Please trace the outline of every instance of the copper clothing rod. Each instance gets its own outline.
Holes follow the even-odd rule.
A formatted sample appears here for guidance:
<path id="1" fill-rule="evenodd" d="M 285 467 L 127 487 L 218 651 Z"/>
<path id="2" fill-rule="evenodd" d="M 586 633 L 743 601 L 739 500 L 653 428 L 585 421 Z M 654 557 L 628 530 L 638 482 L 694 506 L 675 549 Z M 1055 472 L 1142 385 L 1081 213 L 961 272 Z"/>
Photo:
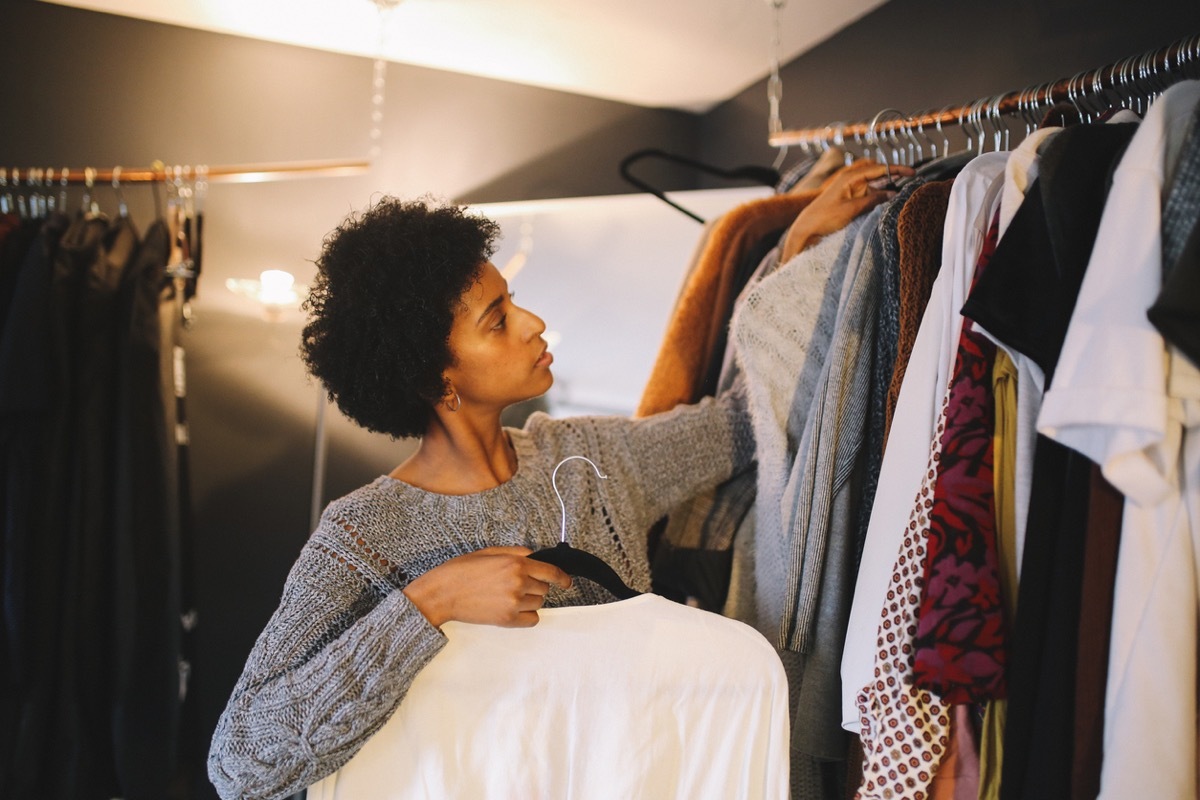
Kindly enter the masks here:
<path id="1" fill-rule="evenodd" d="M 23 182 L 46 187 L 65 184 L 128 183 L 163 182 L 170 180 L 205 180 L 211 183 L 255 183 L 297 178 L 347 176 L 362 174 L 370 167 L 370 161 L 365 160 L 332 160 L 253 164 L 226 166 L 182 165 L 157 165 L 149 167 L 78 168 L 62 167 L 0 169 L 0 176 L 12 187 L 19 187 Z"/>
<path id="2" fill-rule="evenodd" d="M 1200 34 L 1195 34 L 1150 52 L 1052 82 L 972 102 L 907 116 L 895 111 L 891 119 L 876 122 L 836 123 L 817 128 L 789 129 L 770 134 L 769 142 L 773 147 L 839 142 L 846 138 L 932 128 L 939 125 L 957 125 L 1027 111 L 1061 102 L 1069 102 L 1086 110 L 1089 99 L 1109 95 L 1124 97 L 1145 95 L 1162 90 L 1200 65 Z"/>

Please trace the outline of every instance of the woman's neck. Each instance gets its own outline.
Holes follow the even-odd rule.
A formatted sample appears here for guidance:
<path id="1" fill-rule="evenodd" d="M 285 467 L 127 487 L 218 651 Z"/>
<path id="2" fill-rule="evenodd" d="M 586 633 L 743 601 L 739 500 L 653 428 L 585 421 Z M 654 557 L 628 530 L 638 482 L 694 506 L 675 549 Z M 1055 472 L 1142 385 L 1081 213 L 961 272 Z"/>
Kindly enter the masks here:
<path id="1" fill-rule="evenodd" d="M 499 414 L 481 418 L 455 414 L 435 416 L 415 452 L 391 473 L 391 477 L 425 490 L 441 494 L 459 495 L 470 494 L 497 487 L 511 479 L 517 468 L 517 458 L 510 439 L 499 422 Z"/>

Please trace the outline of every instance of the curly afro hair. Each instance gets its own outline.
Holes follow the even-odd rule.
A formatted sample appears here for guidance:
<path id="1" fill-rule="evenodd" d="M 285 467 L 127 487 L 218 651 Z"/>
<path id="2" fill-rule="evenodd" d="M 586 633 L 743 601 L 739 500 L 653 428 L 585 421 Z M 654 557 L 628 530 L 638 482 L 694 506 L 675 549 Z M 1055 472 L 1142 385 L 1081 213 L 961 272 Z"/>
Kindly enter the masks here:
<path id="1" fill-rule="evenodd" d="M 411 202 L 385 196 L 364 212 L 350 215 L 325 238 L 317 266 L 319 271 L 304 306 L 310 317 L 302 333 L 301 355 L 311 374 L 320 380 L 341 411 L 364 428 L 397 438 L 424 434 L 434 406 L 447 392 L 442 372 L 454 362 L 448 339 L 461 294 L 478 278 L 480 268 L 494 252 L 500 226 L 488 219 L 465 213 L 464 209 L 425 198 Z"/>

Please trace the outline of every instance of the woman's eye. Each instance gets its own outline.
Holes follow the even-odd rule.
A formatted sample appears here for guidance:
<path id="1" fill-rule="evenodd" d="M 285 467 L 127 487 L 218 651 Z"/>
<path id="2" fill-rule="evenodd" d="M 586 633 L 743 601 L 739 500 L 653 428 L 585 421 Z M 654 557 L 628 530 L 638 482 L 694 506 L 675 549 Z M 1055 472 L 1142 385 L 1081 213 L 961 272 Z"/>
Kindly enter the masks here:
<path id="1" fill-rule="evenodd" d="M 507 314 L 502 314 L 499 319 L 496 325 L 491 329 L 496 331 L 501 330 L 504 328 L 506 322 Z"/>

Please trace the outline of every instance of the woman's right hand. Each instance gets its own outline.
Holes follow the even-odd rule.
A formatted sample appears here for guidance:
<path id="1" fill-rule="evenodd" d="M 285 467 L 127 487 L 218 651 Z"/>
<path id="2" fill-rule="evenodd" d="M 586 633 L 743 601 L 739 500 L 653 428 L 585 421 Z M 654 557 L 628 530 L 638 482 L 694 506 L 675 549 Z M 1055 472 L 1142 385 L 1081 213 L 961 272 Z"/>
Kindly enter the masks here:
<path id="1" fill-rule="evenodd" d="M 450 620 L 507 627 L 530 627 L 537 624 L 538 612 L 551 585 L 565 589 L 571 586 L 571 577 L 558 567 L 525 557 L 532 552 L 528 547 L 489 547 L 453 558 L 412 580 L 402 591 L 435 628 Z"/>

